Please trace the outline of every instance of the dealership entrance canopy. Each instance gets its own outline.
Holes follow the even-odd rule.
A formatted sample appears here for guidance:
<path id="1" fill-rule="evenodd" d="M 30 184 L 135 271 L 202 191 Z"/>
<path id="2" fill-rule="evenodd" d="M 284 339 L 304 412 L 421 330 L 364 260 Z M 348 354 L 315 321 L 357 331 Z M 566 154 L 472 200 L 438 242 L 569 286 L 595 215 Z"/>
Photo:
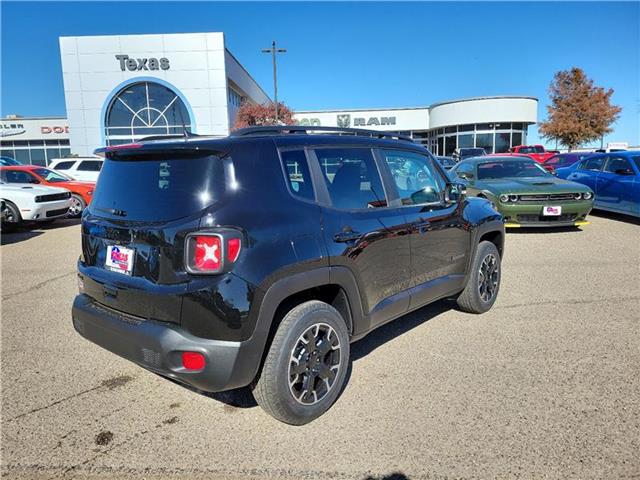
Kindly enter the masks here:
<path id="1" fill-rule="evenodd" d="M 88 155 L 97 147 L 133 142 L 147 136 L 179 134 L 187 131 L 199 134 L 228 135 L 241 102 L 264 104 L 272 100 L 226 47 L 223 32 L 207 33 L 66 37 L 60 37 L 60 46 L 67 118 L 41 119 L 15 117 L 2 119 L 1 153 L 28 163 L 46 164 L 54 157 L 69 154 Z M 391 109 L 326 110 L 297 112 L 294 117 L 300 125 L 352 127 L 402 133 L 425 145 L 435 154 L 450 154 L 458 147 L 483 147 L 489 152 L 505 152 L 510 146 L 525 144 L 528 126 L 536 122 L 537 98 L 522 96 L 494 96 L 442 102 L 430 106 Z"/>

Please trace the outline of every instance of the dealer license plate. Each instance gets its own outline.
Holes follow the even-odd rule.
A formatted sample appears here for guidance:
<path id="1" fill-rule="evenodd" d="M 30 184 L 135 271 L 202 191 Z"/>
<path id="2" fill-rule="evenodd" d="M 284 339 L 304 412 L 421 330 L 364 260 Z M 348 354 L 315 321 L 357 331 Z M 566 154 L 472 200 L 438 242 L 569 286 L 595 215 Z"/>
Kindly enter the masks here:
<path id="1" fill-rule="evenodd" d="M 562 207 L 560 206 L 546 206 L 544 207 L 543 208 L 543 216 L 560 216 L 562 212 Z"/>
<path id="2" fill-rule="evenodd" d="M 105 263 L 105 267 L 109 270 L 129 275 L 131 275 L 132 271 L 135 252 L 136 250 L 120 246 L 112 245 L 107 247 L 107 253 Z"/>

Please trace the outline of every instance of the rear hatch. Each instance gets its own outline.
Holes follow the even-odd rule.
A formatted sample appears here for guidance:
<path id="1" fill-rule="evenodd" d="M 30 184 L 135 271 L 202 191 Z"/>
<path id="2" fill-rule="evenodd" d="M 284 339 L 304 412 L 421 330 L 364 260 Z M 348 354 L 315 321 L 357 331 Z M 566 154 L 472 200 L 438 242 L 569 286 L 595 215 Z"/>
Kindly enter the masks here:
<path id="1" fill-rule="evenodd" d="M 227 166 L 220 153 L 179 150 L 161 153 L 120 154 L 105 161 L 91 204 L 83 217 L 82 228 L 82 256 L 79 267 L 85 293 L 106 306 L 136 317 L 179 323 L 183 295 L 187 290 L 190 279 L 184 268 L 183 256 L 185 235 L 199 228 L 203 215 L 214 210 L 225 191 Z"/>

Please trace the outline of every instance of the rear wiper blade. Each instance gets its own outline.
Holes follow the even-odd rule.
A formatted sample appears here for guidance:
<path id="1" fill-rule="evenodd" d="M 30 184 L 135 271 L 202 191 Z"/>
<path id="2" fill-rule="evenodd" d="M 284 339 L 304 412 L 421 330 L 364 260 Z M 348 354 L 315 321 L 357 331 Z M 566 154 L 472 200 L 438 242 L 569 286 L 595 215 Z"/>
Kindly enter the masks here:
<path id="1" fill-rule="evenodd" d="M 127 212 L 123 210 L 115 209 L 114 209 L 97 208 L 96 210 L 108 213 L 115 216 L 125 217 L 127 216 Z"/>

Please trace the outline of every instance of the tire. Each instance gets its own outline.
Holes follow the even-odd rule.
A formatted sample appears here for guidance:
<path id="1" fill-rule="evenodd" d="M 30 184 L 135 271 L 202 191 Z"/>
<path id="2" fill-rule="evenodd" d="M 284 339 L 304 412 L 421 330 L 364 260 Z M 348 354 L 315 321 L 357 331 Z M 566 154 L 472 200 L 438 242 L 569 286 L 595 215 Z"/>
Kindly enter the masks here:
<path id="1" fill-rule="evenodd" d="M 75 218 L 80 217 L 83 211 L 86 207 L 86 203 L 80 195 L 76 194 L 72 194 L 72 203 L 69 209 L 67 216 L 71 218 Z"/>
<path id="2" fill-rule="evenodd" d="M 259 378 L 253 388 L 253 394 L 256 401 L 266 412 L 278 420 L 291 425 L 303 425 L 317 418 L 327 411 L 339 396 L 345 381 L 349 360 L 349 340 L 348 331 L 343 319 L 336 309 L 324 302 L 313 300 L 298 305 L 287 313 L 278 327 L 264 362 Z M 305 345 L 315 342 L 315 347 L 321 346 L 310 351 Z M 311 392 L 308 387 L 314 388 Z"/>
<path id="3" fill-rule="evenodd" d="M 3 221 L 2 225 L 5 229 L 10 230 L 14 229 L 22 222 L 22 218 L 19 210 L 16 205 L 9 201 L 5 201 L 5 205 L 7 212 L 7 219 Z"/>
<path id="4" fill-rule="evenodd" d="M 479 314 L 484 313 L 492 307 L 496 300 L 499 291 L 501 276 L 501 259 L 497 248 L 492 242 L 484 241 L 478 245 L 472 265 L 467 285 L 457 299 L 457 303 L 461 310 L 466 312 Z M 486 277 L 489 272 L 490 278 Z"/>

